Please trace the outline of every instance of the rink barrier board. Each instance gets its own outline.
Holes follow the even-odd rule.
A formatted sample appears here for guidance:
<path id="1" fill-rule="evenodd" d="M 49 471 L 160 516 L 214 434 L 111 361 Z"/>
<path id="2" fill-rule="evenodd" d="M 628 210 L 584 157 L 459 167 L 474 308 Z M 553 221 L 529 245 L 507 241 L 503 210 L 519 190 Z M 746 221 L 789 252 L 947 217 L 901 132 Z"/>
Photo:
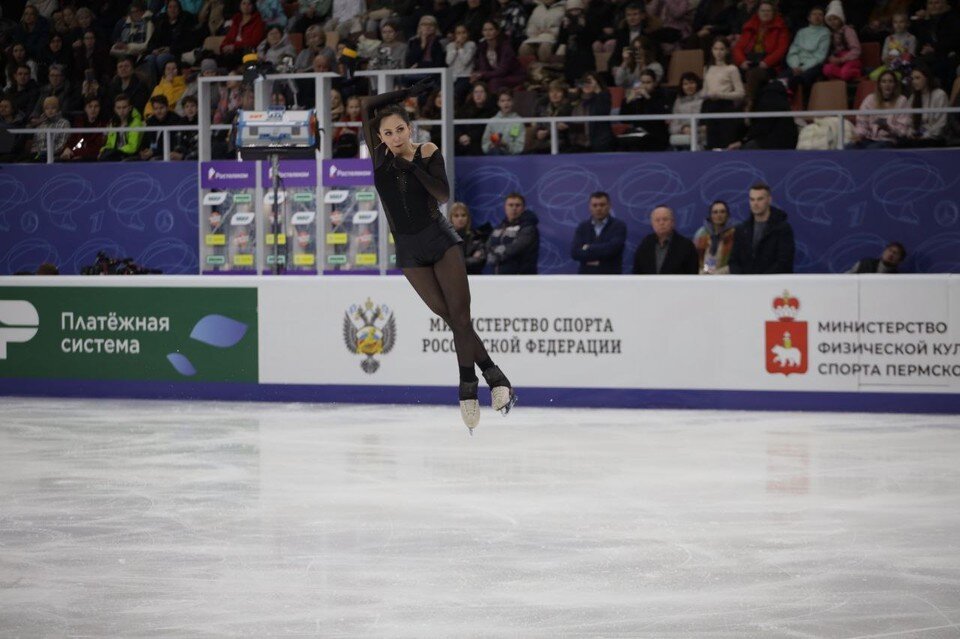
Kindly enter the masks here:
<path id="1" fill-rule="evenodd" d="M 522 405 L 558 406 L 941 412 L 960 412 L 960 277 L 951 275 L 879 276 L 805 276 L 751 277 L 471 277 L 474 315 L 479 336 L 500 346 L 490 353 L 521 390 Z M 0 394 L 288 401 L 449 404 L 457 380 L 452 335 L 399 277 L 309 278 L 246 277 L 226 278 L 145 276 L 134 278 L 0 278 Z M 117 336 L 104 330 L 103 319 L 117 312 L 121 319 L 139 316 L 169 320 L 170 332 L 119 334 L 142 339 L 143 354 L 73 352 L 77 339 Z M 100 317 L 97 329 L 60 319 L 67 312 Z M 23 327 L 32 323 L 41 326 L 35 337 L 23 338 Z M 36 306 L 32 319 L 22 314 L 25 303 Z M 856 357 L 841 351 L 857 348 Z"/>
<path id="2" fill-rule="evenodd" d="M 670 390 L 535 388 L 517 388 L 519 401 L 515 410 L 522 412 L 523 406 L 557 408 L 732 410 L 766 411 L 960 414 L 960 395 L 917 393 L 850 393 L 704 390 L 674 389 Z M 108 383 L 85 380 L 49 380 L 1 379 L 0 395 L 5 396 L 192 401 L 202 401 L 359 404 L 442 405 L 457 408 L 456 387 L 381 387 L 336 385 L 328 386 L 228 383 L 155 383 L 120 381 Z M 490 407 L 490 390 L 480 389 L 481 406 Z M 488 419 L 501 419 L 489 409 Z"/>

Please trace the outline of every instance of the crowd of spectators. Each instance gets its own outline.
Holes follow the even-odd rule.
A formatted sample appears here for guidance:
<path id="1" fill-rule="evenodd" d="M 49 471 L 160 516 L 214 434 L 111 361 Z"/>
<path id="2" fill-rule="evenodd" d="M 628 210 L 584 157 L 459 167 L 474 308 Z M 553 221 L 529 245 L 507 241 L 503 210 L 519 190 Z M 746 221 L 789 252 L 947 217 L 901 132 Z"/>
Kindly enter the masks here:
<path id="1" fill-rule="evenodd" d="M 690 239 L 676 231 L 674 211 L 666 204 L 654 207 L 649 218 L 651 232 L 643 237 L 629 261 L 628 272 L 637 275 L 663 275 L 788 274 L 794 272 L 796 248 L 794 233 L 786 212 L 774 205 L 771 188 L 761 181 L 748 189 L 750 216 L 738 225 L 731 222 L 729 204 L 721 200 L 711 202 L 704 223 Z M 537 274 L 540 242 L 537 215 L 527 208 L 523 194 L 512 192 L 504 198 L 504 217 L 495 227 L 488 223 L 474 228 L 468 207 L 462 202 L 453 203 L 448 211 L 448 218 L 462 239 L 468 274 L 525 275 Z M 575 228 L 571 243 L 570 258 L 578 264 L 578 274 L 610 275 L 623 273 L 628 233 L 627 224 L 612 214 L 610 196 L 599 190 L 591 194 L 588 202 L 589 216 Z M 848 273 L 898 273 L 907 251 L 901 243 L 893 241 L 885 247 L 880 257 L 865 256 L 850 267 Z"/>
<path id="2" fill-rule="evenodd" d="M 195 119 L 197 75 L 237 74 L 239 81 L 217 86 L 210 105 L 214 123 L 229 123 L 239 108 L 249 108 L 253 91 L 239 80 L 244 55 L 254 53 L 280 70 L 336 72 L 334 113 L 348 120 L 343 108 L 349 98 L 369 91 L 369 82 L 353 73 L 359 69 L 421 69 L 447 66 L 453 69 L 456 117 L 492 119 L 488 126 L 460 125 L 455 135 L 457 154 L 509 154 L 550 152 L 548 127 L 495 121 L 511 117 L 626 114 L 664 116 L 656 121 L 561 123 L 558 127 L 563 152 L 656 151 L 689 147 L 692 132 L 684 114 L 744 112 L 744 117 L 709 121 L 697 133 L 701 148 L 812 148 L 831 143 L 815 120 L 804 135 L 794 118 L 749 118 L 749 113 L 804 109 L 819 81 L 837 80 L 847 86 L 846 106 L 879 109 L 957 105 L 956 75 L 960 59 L 960 11 L 945 0 L 890 0 L 880 3 L 792 0 L 393 0 L 27 0 L 23 6 L 4 2 L 0 16 L 0 65 L 5 70 L 0 128 L 54 128 L 108 122 L 114 127 L 171 125 Z M 858 117 L 850 148 L 937 146 L 957 142 L 957 119 L 936 114 Z M 54 155 L 61 160 L 161 158 L 158 135 L 54 135 Z M 311 107 L 314 93 L 299 81 L 275 84 L 273 104 Z M 23 136 L 9 159 L 42 159 L 47 153 L 47 135 Z M 194 158 L 196 134 L 176 133 L 169 138 L 177 157 Z M 338 154 L 361 148 L 356 127 L 343 127 Z M 417 118 L 434 110 L 438 98 L 407 104 Z M 222 156 L 230 152 L 227 139 L 212 146 Z"/>

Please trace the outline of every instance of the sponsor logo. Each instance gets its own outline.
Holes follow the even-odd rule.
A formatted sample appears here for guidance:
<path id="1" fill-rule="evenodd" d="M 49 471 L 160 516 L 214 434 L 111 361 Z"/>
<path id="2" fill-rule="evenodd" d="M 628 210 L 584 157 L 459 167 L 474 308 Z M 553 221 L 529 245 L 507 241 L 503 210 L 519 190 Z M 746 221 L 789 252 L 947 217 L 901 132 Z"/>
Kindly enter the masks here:
<path id="1" fill-rule="evenodd" d="M 345 313 L 343 328 L 344 343 L 348 351 L 362 357 L 360 365 L 362 370 L 369 374 L 375 373 L 381 365 L 375 356 L 389 354 L 395 344 L 397 333 L 395 316 L 390 308 L 383 304 L 376 305 L 369 297 L 363 305 L 353 304 Z"/>
<path id="2" fill-rule="evenodd" d="M 767 372 L 771 374 L 805 374 L 808 368 L 808 340 L 807 321 L 796 321 L 800 306 L 799 299 L 784 291 L 783 295 L 774 299 L 772 307 L 777 321 L 766 321 L 766 344 L 765 355 Z"/>
<path id="3" fill-rule="evenodd" d="M 0 359 L 7 359 L 7 345 L 11 343 L 25 343 L 31 340 L 38 332 L 39 324 L 39 317 L 36 307 L 24 300 L 0 301 Z"/>

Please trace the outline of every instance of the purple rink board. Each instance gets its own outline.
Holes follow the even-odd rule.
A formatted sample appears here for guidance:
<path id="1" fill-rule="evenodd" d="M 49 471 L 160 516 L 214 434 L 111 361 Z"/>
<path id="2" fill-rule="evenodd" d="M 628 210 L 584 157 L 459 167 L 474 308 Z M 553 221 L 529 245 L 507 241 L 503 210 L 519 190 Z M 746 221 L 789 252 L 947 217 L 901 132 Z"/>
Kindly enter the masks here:
<path id="1" fill-rule="evenodd" d="M 680 232 L 690 237 L 702 223 L 712 199 L 728 200 L 736 220 L 747 217 L 747 188 L 759 179 L 772 185 L 774 204 L 787 211 L 797 239 L 797 272 L 821 273 L 843 272 L 861 257 L 878 256 L 884 243 L 895 238 L 907 245 L 908 255 L 904 271 L 923 273 L 960 271 L 960 174 L 955 169 L 960 153 L 952 149 L 920 152 L 897 151 L 661 153 L 458 158 L 455 197 L 469 204 L 476 224 L 501 220 L 503 197 L 512 190 L 520 191 L 541 220 L 540 273 L 572 273 L 577 269 L 569 254 L 574 226 L 586 218 L 588 193 L 601 189 L 611 194 L 614 214 L 625 220 L 629 229 L 625 266 L 630 264 L 639 241 L 650 230 L 647 217 L 654 205 L 667 202 L 675 211 Z M 197 274 L 197 164 L 189 162 L 154 163 L 30 164 L 0 165 L 0 275 L 33 270 L 43 261 L 55 262 L 64 274 L 77 274 L 82 266 L 92 264 L 98 250 L 173 274 Z M 327 186 L 371 184 L 370 160 L 324 160 L 322 178 Z M 235 173 L 236 162 L 216 162 L 214 168 L 222 173 Z M 331 164 L 339 170 L 329 177 Z"/>

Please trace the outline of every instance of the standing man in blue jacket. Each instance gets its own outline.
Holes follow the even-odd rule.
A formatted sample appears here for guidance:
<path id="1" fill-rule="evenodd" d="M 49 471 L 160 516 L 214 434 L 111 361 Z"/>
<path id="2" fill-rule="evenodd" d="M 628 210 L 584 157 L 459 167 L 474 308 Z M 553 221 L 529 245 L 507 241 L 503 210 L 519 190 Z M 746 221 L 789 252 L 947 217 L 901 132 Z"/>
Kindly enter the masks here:
<path id="1" fill-rule="evenodd" d="M 591 194 L 589 199 L 590 219 L 583 222 L 577 227 L 573 240 L 571 252 L 572 259 L 579 262 L 578 274 L 622 274 L 623 253 L 627 234 L 627 228 L 625 223 L 611 215 L 610 197 L 607 193 L 599 191 Z"/>

